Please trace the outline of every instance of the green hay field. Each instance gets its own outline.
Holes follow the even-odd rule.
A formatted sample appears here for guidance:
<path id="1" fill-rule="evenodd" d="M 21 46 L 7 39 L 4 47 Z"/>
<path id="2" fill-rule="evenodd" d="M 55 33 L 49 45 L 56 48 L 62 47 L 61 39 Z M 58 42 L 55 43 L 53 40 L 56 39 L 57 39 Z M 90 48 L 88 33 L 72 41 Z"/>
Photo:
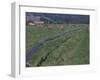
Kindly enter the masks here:
<path id="1" fill-rule="evenodd" d="M 67 65 L 74 65 L 85 64 L 89 64 L 89 25 L 87 24 L 50 24 L 46 25 L 38 25 L 30 26 L 26 26 L 26 52 L 31 50 L 32 48 L 32 46 L 40 41 L 43 41 L 44 39 L 51 38 L 58 34 L 68 31 L 67 33 L 56 38 L 52 40 L 45 42 L 42 47 L 38 49 L 34 54 L 33 52 L 32 58 L 29 60 L 25 62 L 29 64 L 30 64 L 31 67 L 42 66 L 50 66 Z M 76 29 L 75 30 L 75 31 L 72 30 Z M 26 54 L 27 56 L 27 53 Z"/>

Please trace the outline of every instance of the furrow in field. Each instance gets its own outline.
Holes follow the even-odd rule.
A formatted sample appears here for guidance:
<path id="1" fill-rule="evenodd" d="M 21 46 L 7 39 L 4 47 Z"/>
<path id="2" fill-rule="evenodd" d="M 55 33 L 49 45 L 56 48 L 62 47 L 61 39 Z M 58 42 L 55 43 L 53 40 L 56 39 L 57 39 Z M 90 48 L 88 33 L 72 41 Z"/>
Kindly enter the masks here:
<path id="1" fill-rule="evenodd" d="M 45 38 L 41 40 L 40 40 L 34 45 L 33 46 L 30 51 L 29 50 L 26 54 L 26 61 L 30 60 L 31 59 L 33 54 L 37 52 L 35 51 L 37 51 L 41 48 L 42 48 L 44 44 L 50 41 L 58 38 L 65 35 L 66 34 L 70 35 L 70 33 L 73 33 L 74 35 L 74 32 L 81 31 L 83 29 L 81 28 L 77 28 L 70 30 L 60 33 L 57 34 L 52 37 L 45 39 Z"/>

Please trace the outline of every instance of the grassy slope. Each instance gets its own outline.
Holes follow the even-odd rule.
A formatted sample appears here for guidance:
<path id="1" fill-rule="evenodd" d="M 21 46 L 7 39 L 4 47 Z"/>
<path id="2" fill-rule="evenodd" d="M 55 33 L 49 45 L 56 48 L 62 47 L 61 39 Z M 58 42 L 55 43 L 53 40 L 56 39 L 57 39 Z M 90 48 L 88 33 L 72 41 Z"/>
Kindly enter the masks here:
<path id="1" fill-rule="evenodd" d="M 69 24 L 64 24 L 63 27 L 64 25 L 64 29 L 57 28 L 57 25 L 51 25 L 54 27 L 50 29 L 50 28 L 47 27 L 49 26 L 43 25 L 45 27 L 33 26 L 27 26 L 26 29 L 26 50 L 29 50 L 32 46 L 32 45 L 38 41 L 40 39 L 44 37 L 49 37 L 56 34 L 57 33 L 64 31 L 67 29 L 69 29 L 75 27 L 79 27 L 80 25 L 79 23 L 79 25 Z M 83 25 L 83 26 L 84 26 L 85 25 Z M 67 27 L 66 28 L 66 26 L 67 26 Z M 81 26 L 82 26 L 82 25 L 81 25 Z"/>
<path id="2" fill-rule="evenodd" d="M 41 66 L 42 64 L 42 66 L 55 65 L 64 65 L 68 64 L 66 65 L 75 64 L 88 64 L 89 62 L 89 36 L 87 32 L 85 31 L 84 31 L 80 33 L 79 32 L 74 34 L 74 35 L 71 36 L 71 38 L 66 39 L 66 36 L 62 37 L 58 39 L 56 39 L 47 43 L 39 50 L 38 50 L 36 54 L 34 54 L 32 60 L 29 61 L 30 64 L 34 66 L 36 66 L 41 60 L 41 59 L 45 58 L 45 55 L 49 52 L 51 53 L 48 55 L 46 60 L 42 62 Z M 63 30 L 58 28 L 49 29 L 46 27 L 41 27 L 43 28 L 37 27 L 38 28 L 34 27 L 36 28 L 32 27 L 27 27 L 26 40 L 26 49 L 29 50 L 35 42 L 36 42 L 40 39 L 45 36 L 45 37 L 49 36 L 48 37 L 53 35 L 57 33 L 65 30 L 68 29 L 79 26 L 83 26 L 84 27 L 83 25 L 70 25 L 66 27 L 65 25 L 65 28 Z M 55 49 L 56 45 L 57 47 L 59 44 L 60 46 Z M 61 42 L 65 41 L 64 42 L 64 43 Z"/>
<path id="3" fill-rule="evenodd" d="M 28 51 L 32 46 L 32 45 L 38 41 L 40 39 L 44 37 L 48 37 L 62 31 L 64 31 L 58 28 L 56 28 L 50 29 L 46 27 L 48 26 L 41 27 L 33 26 L 29 26 L 27 27 L 26 28 L 26 45 L 27 43 L 26 48 Z"/>
<path id="4" fill-rule="evenodd" d="M 76 34 L 68 40 L 63 43 L 59 48 L 55 50 L 50 54 L 45 62 L 44 61 L 42 65 L 44 66 L 51 65 L 67 65 L 82 64 L 88 64 L 89 62 L 89 46 L 88 42 L 89 44 L 88 40 L 89 42 L 88 37 L 88 33 L 84 32 L 80 33 L 78 33 Z"/>

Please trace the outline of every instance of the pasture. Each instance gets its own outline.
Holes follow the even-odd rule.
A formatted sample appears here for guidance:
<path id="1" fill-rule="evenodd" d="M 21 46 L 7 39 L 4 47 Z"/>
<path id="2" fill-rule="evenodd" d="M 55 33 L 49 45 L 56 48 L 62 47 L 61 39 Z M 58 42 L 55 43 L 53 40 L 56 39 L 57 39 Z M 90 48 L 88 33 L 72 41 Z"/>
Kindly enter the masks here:
<path id="1" fill-rule="evenodd" d="M 85 64 L 89 64 L 89 25 L 87 24 L 41 24 L 43 25 L 38 25 L 26 26 L 26 57 L 28 57 L 28 60 L 27 58 L 26 63 L 30 65 L 30 67 L 43 66 L 50 66 L 67 65 L 76 65 Z M 41 44 L 41 46 L 39 45 L 37 44 Z"/>

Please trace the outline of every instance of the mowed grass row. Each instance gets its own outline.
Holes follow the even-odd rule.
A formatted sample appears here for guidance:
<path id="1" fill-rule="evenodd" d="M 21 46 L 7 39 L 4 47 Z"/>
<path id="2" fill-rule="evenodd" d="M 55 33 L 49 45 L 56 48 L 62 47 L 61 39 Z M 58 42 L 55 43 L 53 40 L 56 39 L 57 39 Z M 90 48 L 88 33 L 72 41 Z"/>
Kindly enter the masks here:
<path id="1" fill-rule="evenodd" d="M 42 66 L 51 66 L 54 65 L 52 66 L 56 65 L 54 66 L 59 65 L 72 65 L 85 64 L 89 64 L 89 36 L 86 32 L 82 31 L 82 33 L 77 33 L 75 34 L 67 40 L 56 49 L 50 53 L 50 54 L 47 58 L 41 65 Z"/>
<path id="2" fill-rule="evenodd" d="M 89 63 L 89 46 L 88 42 L 89 38 L 89 34 L 88 34 L 87 30 L 83 30 L 83 31 L 75 33 L 76 34 L 70 33 L 73 34 L 71 37 L 68 37 L 68 35 L 65 35 L 52 41 L 50 41 L 47 43 L 40 49 L 35 53 L 37 54 L 33 54 L 32 60 L 28 61 L 28 63 L 29 63 L 33 66 L 37 66 L 37 65 L 40 61 L 44 59 L 44 61 L 39 65 L 42 66 L 63 65 L 69 64 L 67 65 L 74 64 L 85 64 Z M 44 37 L 50 37 L 60 32 L 61 32 L 75 28 L 82 27 L 88 27 L 88 25 L 84 24 L 66 24 L 63 29 L 59 28 L 54 26 L 54 28 L 49 28 L 46 26 L 42 27 L 34 26 L 30 26 L 26 27 L 27 32 L 26 35 L 26 49 L 29 50 L 35 42 L 36 42 L 40 39 Z M 47 57 L 45 61 L 45 56 L 49 53 L 50 53 Z M 87 44 L 83 44 L 85 43 L 87 42 Z M 81 50 L 84 49 L 84 51 Z"/>

